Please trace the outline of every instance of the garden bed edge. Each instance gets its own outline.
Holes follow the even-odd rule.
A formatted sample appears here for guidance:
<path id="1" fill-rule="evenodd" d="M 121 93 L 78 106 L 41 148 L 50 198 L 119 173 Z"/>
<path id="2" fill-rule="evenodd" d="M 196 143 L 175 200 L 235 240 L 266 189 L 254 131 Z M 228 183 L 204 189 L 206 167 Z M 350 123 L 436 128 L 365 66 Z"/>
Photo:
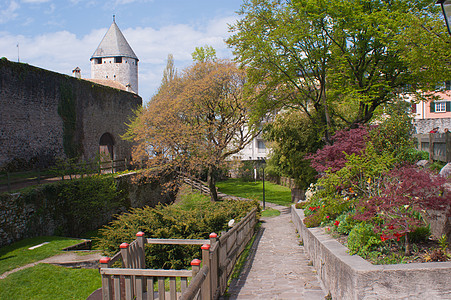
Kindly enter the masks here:
<path id="1" fill-rule="evenodd" d="M 296 209 L 294 204 L 291 208 L 292 220 L 303 242 L 304 248 L 326 289 L 334 300 L 347 299 L 451 299 L 451 262 L 442 262 L 420 263 L 388 265 L 374 265 L 357 255 L 348 255 L 346 247 L 324 232 L 324 228 L 308 228 L 303 224 L 304 214 L 302 209 Z"/>

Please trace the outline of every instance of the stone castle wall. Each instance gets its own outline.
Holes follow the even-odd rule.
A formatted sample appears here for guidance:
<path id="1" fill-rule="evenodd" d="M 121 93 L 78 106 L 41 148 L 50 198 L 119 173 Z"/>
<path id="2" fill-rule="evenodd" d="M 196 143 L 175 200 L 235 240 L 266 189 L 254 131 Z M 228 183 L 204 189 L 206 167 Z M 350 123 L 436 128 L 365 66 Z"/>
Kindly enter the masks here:
<path id="1" fill-rule="evenodd" d="M 136 94 L 118 90 L 83 80 L 20 63 L 15 63 L 2 58 L 0 64 L 0 168 L 19 162 L 28 166 L 43 167 L 54 161 L 56 157 L 64 158 L 78 156 L 88 160 L 98 155 L 100 137 L 105 133 L 112 134 L 114 141 L 114 158 L 121 159 L 125 157 L 130 158 L 131 144 L 119 138 L 127 129 L 126 123 L 133 115 L 133 111 L 142 105 L 142 99 Z"/>

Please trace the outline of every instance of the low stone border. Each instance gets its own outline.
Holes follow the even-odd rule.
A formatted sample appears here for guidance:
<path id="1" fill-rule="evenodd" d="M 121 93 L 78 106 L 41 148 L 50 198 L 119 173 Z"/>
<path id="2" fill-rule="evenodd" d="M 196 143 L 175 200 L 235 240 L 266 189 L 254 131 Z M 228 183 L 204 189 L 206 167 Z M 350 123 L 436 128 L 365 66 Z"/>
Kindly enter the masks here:
<path id="1" fill-rule="evenodd" d="M 293 205 L 291 209 L 292 220 L 302 238 L 305 250 L 312 261 L 325 287 L 330 293 L 334 300 L 342 299 L 346 300 L 357 299 L 451 299 L 451 262 L 442 262 L 420 263 L 388 265 L 374 265 L 356 255 L 351 256 L 347 253 L 348 249 L 324 232 L 324 228 L 307 228 L 302 221 L 304 217 L 303 210 L 297 209 Z"/>

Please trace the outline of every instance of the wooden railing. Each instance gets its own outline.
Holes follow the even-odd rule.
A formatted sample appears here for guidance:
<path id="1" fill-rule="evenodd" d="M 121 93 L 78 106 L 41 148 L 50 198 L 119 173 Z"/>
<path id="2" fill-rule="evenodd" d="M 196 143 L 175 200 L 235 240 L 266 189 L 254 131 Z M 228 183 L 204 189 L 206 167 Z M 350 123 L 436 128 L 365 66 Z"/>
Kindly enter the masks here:
<path id="1" fill-rule="evenodd" d="M 120 246 L 121 250 L 111 258 L 105 257 L 100 260 L 100 271 L 102 278 L 102 299 L 158 299 L 163 300 L 167 298 L 174 300 L 179 298 L 184 300 L 197 299 L 207 300 L 212 299 L 218 299 L 220 295 L 223 295 L 227 287 L 227 283 L 237 259 L 253 236 L 257 218 L 257 207 L 250 212 L 244 218 L 227 232 L 223 232 L 219 238 L 215 233 L 210 234 L 210 240 L 168 239 L 145 239 L 142 232 L 137 232 L 137 239 L 130 244 L 124 243 Z M 202 245 L 202 261 L 196 259 L 191 262 L 192 270 L 157 270 L 145 269 L 145 243 L 153 244 L 196 245 Z M 116 261 L 122 261 L 122 268 L 111 268 Z M 169 292 L 165 290 L 165 279 L 169 277 Z M 180 290 L 176 291 L 177 282 L 180 282 Z M 188 286 L 189 277 L 191 280 Z"/>
<path id="2" fill-rule="evenodd" d="M 428 134 L 415 134 L 414 136 L 417 140 L 417 150 L 425 151 L 429 153 L 429 161 L 438 160 L 444 162 L 451 162 L 451 133 L 430 133 Z"/>
<path id="3" fill-rule="evenodd" d="M 181 179 L 182 177 L 183 182 L 189 185 L 190 185 L 193 190 L 196 190 L 203 194 L 208 195 L 210 194 L 210 190 L 207 185 L 207 183 L 195 178 L 193 178 L 185 174 L 179 173 L 178 175 Z"/>

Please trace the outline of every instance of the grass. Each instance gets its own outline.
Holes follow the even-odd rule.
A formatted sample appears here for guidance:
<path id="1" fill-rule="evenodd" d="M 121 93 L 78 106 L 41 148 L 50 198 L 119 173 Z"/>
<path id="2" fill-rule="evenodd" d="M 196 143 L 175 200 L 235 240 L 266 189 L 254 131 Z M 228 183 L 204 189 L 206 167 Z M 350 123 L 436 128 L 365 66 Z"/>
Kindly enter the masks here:
<path id="1" fill-rule="evenodd" d="M 280 211 L 275 209 L 269 208 L 270 209 L 263 210 L 261 213 L 262 217 L 273 217 L 278 216 L 280 215 Z"/>
<path id="2" fill-rule="evenodd" d="M 244 181 L 240 179 L 227 179 L 229 180 L 218 182 L 216 185 L 221 193 L 246 198 L 262 201 L 263 199 L 262 192 L 263 186 L 261 181 L 253 182 Z M 289 188 L 285 187 L 265 181 L 265 201 L 268 202 L 284 206 L 291 206 L 291 191 Z"/>
<path id="3" fill-rule="evenodd" d="M 207 195 L 203 195 L 197 191 L 192 191 L 191 187 L 185 184 L 180 187 L 180 188 L 176 205 L 180 206 L 183 210 L 187 210 L 188 211 L 204 207 L 210 204 L 210 199 Z"/>
<path id="4" fill-rule="evenodd" d="M 101 287 L 101 278 L 97 269 L 70 269 L 62 267 L 44 264 L 38 264 L 37 266 L 25 269 L 12 274 L 0 281 L 0 291 L 1 299 L 86 299 L 92 292 Z"/>
<path id="5" fill-rule="evenodd" d="M 74 245 L 80 242 L 80 240 L 71 238 L 50 236 L 46 237 L 38 237 L 26 239 L 4 247 L 0 248 L 0 274 L 24 265 L 31 263 L 59 254 L 62 249 L 69 246 Z M 49 242 L 49 243 L 32 250 L 27 249 L 31 247 L 45 242 Z"/>
<path id="6" fill-rule="evenodd" d="M 41 172 L 34 171 L 14 172 L 9 174 L 9 177 L 10 183 L 22 182 L 27 181 L 33 180 L 37 180 L 40 175 L 41 179 L 52 177 L 56 177 L 52 171 L 46 170 L 44 171 L 39 171 Z M 5 186 L 8 182 L 8 177 L 6 173 L 1 173 L 0 176 L 0 184 L 5 184 Z"/>

